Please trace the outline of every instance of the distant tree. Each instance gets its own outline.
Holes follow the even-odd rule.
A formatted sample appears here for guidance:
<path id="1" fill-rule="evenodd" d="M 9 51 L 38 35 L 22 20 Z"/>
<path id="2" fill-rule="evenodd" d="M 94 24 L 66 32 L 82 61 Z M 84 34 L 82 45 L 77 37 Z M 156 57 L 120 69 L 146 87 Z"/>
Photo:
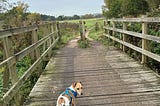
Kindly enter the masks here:
<path id="1" fill-rule="evenodd" d="M 92 14 L 84 14 L 86 15 L 82 15 L 81 18 L 84 19 L 94 18 L 94 15 Z"/>
<path id="2" fill-rule="evenodd" d="M 80 16 L 76 15 L 75 16 L 74 14 L 73 19 L 80 19 Z"/>
<path id="3" fill-rule="evenodd" d="M 65 16 L 63 15 L 61 15 L 57 17 L 58 22 L 59 21 L 63 21 Z"/>
<path id="4" fill-rule="evenodd" d="M 146 0 L 122 0 L 122 1 L 121 5 L 122 3 L 121 8 L 122 16 L 127 16 L 131 15 L 132 16 L 136 16 L 140 14 L 147 14 L 145 13 L 149 11 L 149 6 Z"/>
<path id="5" fill-rule="evenodd" d="M 40 17 L 41 15 L 41 20 L 44 21 L 55 21 L 56 17 L 55 19 L 55 16 L 53 16 L 41 14 Z"/>

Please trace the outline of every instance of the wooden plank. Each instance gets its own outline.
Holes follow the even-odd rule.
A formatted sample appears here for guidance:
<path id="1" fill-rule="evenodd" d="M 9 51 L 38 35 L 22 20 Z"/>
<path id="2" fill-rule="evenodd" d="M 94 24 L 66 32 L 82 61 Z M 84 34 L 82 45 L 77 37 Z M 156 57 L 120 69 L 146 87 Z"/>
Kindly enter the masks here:
<path id="1" fill-rule="evenodd" d="M 130 31 L 120 29 L 116 28 L 114 29 L 110 27 L 105 27 L 105 29 L 110 30 L 112 30 L 113 32 L 113 30 L 117 32 L 119 32 L 123 34 L 131 35 L 135 37 L 142 38 L 148 40 L 154 41 L 158 43 L 160 43 L 160 37 L 159 37 L 152 35 L 144 34 Z"/>
<path id="2" fill-rule="evenodd" d="M 158 22 L 156 23 L 160 22 L 160 17 L 152 17 L 148 18 L 125 18 L 121 19 L 123 18 L 115 19 L 108 19 L 108 21 L 122 22 L 146 22 L 148 23 L 155 22 L 155 23 Z"/>
<path id="3" fill-rule="evenodd" d="M 35 69 L 42 61 L 43 59 L 47 54 L 54 46 L 57 42 L 59 38 L 57 38 L 47 50 L 34 62 L 31 66 L 23 75 L 10 89 L 3 97 L 2 101 L 6 103 L 7 103 L 13 98 L 11 97 L 15 97 L 14 96 L 18 91 L 22 85 L 32 73 Z"/>
<path id="4" fill-rule="evenodd" d="M 106 36 L 112 39 L 113 40 L 114 40 L 132 49 L 145 55 L 159 62 L 160 62 L 160 56 L 156 54 L 150 52 L 146 50 L 142 50 L 142 48 L 140 48 L 131 44 L 118 39 L 114 37 L 110 36 L 106 34 L 103 34 Z"/>
<path id="5" fill-rule="evenodd" d="M 12 36 L 22 33 L 28 32 L 33 30 L 38 29 L 38 27 L 47 25 L 48 23 L 45 24 L 37 25 L 25 27 L 16 28 L 4 30 L 0 30 L 0 38 L 9 37 L 7 36 Z M 52 24 L 53 24 L 53 23 L 52 22 Z"/>
<path id="6" fill-rule="evenodd" d="M 129 57 L 115 48 L 111 47 L 107 50 L 105 46 L 99 45 L 93 45 L 93 47 L 85 50 L 75 47 L 73 49 L 73 41 L 71 41 L 67 47 L 62 48 L 56 57 L 51 58 L 45 70 L 30 93 L 29 97 L 24 106 L 43 105 L 54 106 L 56 105 L 56 101 L 60 93 L 64 91 L 66 87 L 70 86 L 73 81 L 81 81 L 84 87 L 84 91 L 82 96 L 78 96 L 76 99 L 76 105 L 81 106 L 100 106 L 98 105 L 105 106 L 141 106 L 145 103 L 150 106 L 159 105 L 160 90 L 159 89 L 160 85 L 158 82 L 159 78 L 151 71 L 149 69 L 143 68 L 143 66 L 134 60 L 129 62 Z M 123 67 L 126 66 L 129 68 L 117 68 L 114 67 Z M 111 61 L 113 58 L 115 61 Z"/>

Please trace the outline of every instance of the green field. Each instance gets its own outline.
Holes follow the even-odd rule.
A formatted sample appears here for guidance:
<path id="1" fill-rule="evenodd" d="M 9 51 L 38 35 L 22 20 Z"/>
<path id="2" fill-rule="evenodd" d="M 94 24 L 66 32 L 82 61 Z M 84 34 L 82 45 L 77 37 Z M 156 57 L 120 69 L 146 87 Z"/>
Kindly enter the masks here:
<path id="1" fill-rule="evenodd" d="M 85 21 L 86 23 L 86 25 L 87 29 L 95 25 L 96 22 L 103 24 L 103 19 L 101 18 L 96 18 L 92 19 L 87 19 L 73 20 L 69 20 L 65 22 L 78 23 L 80 22 L 78 21 Z"/>
<path id="2" fill-rule="evenodd" d="M 103 31 L 104 33 L 103 27 L 104 19 L 100 18 L 97 18 L 93 19 L 89 19 L 75 20 L 70 20 L 65 22 L 78 23 L 80 22 L 78 21 L 85 21 L 86 22 L 85 27 L 86 25 L 87 30 L 94 26 L 95 26 L 96 22 L 98 23 L 98 27 L 99 25 L 97 32 L 94 27 L 91 31 L 90 29 L 89 37 L 95 40 L 100 42 L 105 45 L 108 45 L 108 41 L 106 37 L 104 36 L 103 35 Z"/>

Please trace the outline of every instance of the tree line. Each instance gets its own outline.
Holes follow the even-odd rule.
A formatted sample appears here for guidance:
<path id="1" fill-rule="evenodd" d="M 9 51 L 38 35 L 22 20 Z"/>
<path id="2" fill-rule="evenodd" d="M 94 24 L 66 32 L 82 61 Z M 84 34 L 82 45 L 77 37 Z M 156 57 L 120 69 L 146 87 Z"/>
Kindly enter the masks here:
<path id="1" fill-rule="evenodd" d="M 140 15 L 147 14 L 147 15 L 153 13 L 153 14 L 156 13 L 160 13 L 160 0 L 103 0 L 105 1 L 105 5 L 103 7 L 103 14 L 108 18 L 112 18 L 129 17 L 136 17 Z"/>
<path id="2" fill-rule="evenodd" d="M 53 21 L 58 20 L 56 21 L 71 20 L 82 19 L 95 18 L 99 18 L 103 16 L 100 14 L 90 14 L 80 15 L 82 16 L 78 15 L 68 16 L 61 15 L 57 17 L 49 15 L 42 14 L 38 13 L 34 13 L 28 12 L 28 9 L 29 5 L 23 2 L 18 1 L 20 2 L 14 3 L 12 4 L 7 1 L 9 0 L 1 0 L 0 7 L 0 22 L 1 26 L 0 27 L 4 29 L 12 28 L 17 27 L 30 25 L 35 24 L 37 24 L 43 21 Z"/>

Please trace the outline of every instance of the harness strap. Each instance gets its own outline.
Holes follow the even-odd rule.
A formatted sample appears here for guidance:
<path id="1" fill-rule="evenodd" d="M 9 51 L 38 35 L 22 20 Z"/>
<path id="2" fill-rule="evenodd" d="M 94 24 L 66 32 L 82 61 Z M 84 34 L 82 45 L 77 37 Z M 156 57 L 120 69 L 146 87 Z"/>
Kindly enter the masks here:
<path id="1" fill-rule="evenodd" d="M 70 105 L 72 102 L 72 98 L 73 100 L 71 93 L 70 95 L 69 90 L 74 96 L 75 98 L 77 96 L 77 92 L 74 91 L 69 88 L 65 88 L 67 89 L 61 94 L 64 95 L 68 95 L 70 98 Z"/>

